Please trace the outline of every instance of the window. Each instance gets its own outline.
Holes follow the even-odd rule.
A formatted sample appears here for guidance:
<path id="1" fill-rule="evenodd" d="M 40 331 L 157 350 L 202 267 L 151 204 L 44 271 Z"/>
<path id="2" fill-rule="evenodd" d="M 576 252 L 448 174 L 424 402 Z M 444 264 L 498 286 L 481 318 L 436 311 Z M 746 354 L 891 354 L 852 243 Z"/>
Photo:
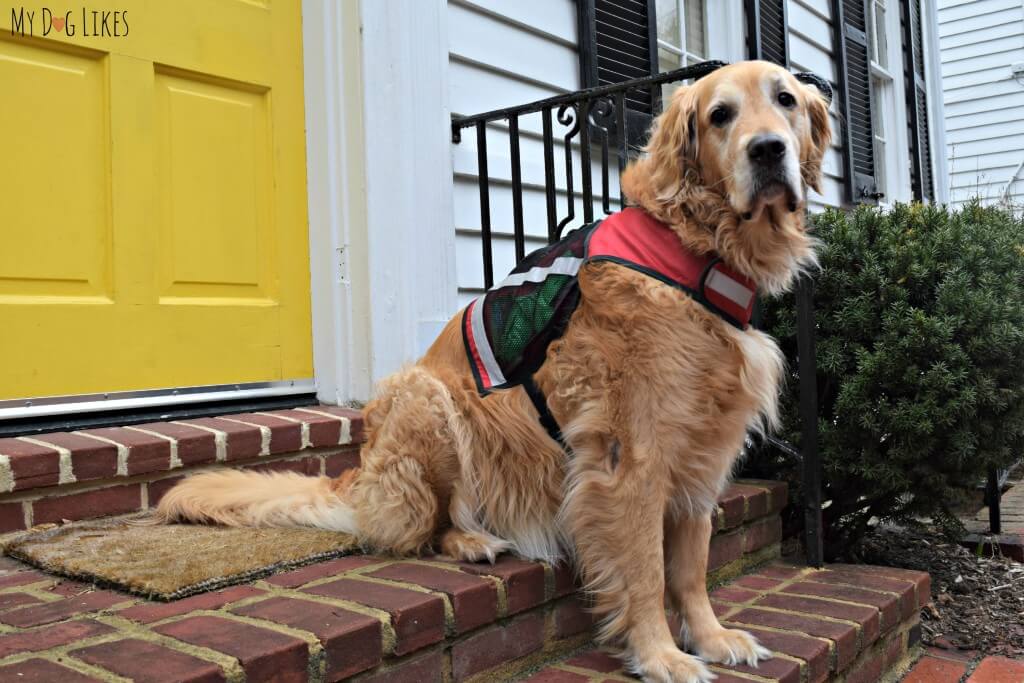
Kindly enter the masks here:
<path id="1" fill-rule="evenodd" d="M 886 169 L 894 167 L 889 158 L 894 151 L 891 147 L 887 121 L 895 121 L 894 79 L 890 72 L 887 33 L 887 4 L 894 0 L 869 0 L 870 61 L 871 95 L 873 103 L 872 112 L 873 147 L 875 161 L 875 188 L 879 199 L 893 198 L 894 188 L 888 187 Z"/>
<path id="2" fill-rule="evenodd" d="M 706 0 L 658 0 L 656 7 L 658 58 L 659 71 L 665 72 L 708 60 Z M 679 85 L 671 84 L 664 87 L 663 93 L 666 96 Z"/>

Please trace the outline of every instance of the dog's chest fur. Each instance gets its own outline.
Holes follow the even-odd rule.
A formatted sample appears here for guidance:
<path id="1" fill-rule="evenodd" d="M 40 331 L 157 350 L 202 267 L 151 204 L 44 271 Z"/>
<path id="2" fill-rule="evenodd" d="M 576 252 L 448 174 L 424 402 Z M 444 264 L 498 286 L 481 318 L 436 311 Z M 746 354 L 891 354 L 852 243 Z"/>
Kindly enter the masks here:
<path id="1" fill-rule="evenodd" d="M 720 319 L 685 294 L 644 275 L 608 264 L 589 268 L 581 275 L 582 303 L 557 353 L 558 393 L 570 400 L 566 408 L 588 424 L 596 405 L 602 405 L 603 420 L 612 427 L 610 437 L 622 441 L 624 457 L 662 471 L 675 493 L 668 494 L 681 505 L 694 511 L 710 510 L 742 447 L 747 432 L 775 419 L 777 390 L 782 370 L 782 357 L 773 338 L 755 330 L 739 330 Z M 569 429 L 590 431 L 594 425 L 580 423 Z"/>

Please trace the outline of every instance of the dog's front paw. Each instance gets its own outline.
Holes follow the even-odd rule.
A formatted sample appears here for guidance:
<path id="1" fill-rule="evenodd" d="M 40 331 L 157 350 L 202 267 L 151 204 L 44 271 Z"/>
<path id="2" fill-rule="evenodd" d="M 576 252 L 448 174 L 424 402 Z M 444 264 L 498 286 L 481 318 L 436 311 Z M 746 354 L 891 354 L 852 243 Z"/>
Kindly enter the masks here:
<path id="1" fill-rule="evenodd" d="M 702 658 L 708 661 L 722 663 L 730 665 L 741 664 L 756 666 L 759 660 L 772 658 L 772 654 L 768 649 L 760 645 L 752 635 L 742 630 L 721 628 L 710 635 L 699 638 L 695 638 L 693 643 L 696 653 Z"/>
<path id="2" fill-rule="evenodd" d="M 650 655 L 643 658 L 633 658 L 629 663 L 630 670 L 642 678 L 645 683 L 711 683 L 716 677 L 700 659 L 673 648 L 654 655 Z"/>

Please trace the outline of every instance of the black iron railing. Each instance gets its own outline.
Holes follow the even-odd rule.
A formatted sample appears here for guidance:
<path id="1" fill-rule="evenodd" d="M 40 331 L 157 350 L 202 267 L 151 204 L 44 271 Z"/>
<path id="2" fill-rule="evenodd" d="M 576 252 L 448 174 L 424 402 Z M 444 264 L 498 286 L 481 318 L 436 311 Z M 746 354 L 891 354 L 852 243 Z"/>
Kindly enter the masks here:
<path id="1" fill-rule="evenodd" d="M 491 207 L 491 181 L 487 132 L 507 128 L 511 176 L 513 239 L 516 262 L 526 256 L 526 240 L 522 174 L 521 117 L 540 113 L 542 126 L 546 235 L 548 243 L 558 240 L 566 228 L 593 222 L 595 213 L 594 160 L 600 159 L 600 211 L 607 215 L 624 206 L 621 190 L 612 198 L 611 166 L 614 162 L 619 179 L 628 161 L 645 140 L 637 130 L 637 117 L 627 107 L 630 93 L 649 93 L 657 114 L 661 107 L 661 88 L 665 85 L 697 79 L 724 65 L 718 61 L 698 64 L 658 75 L 570 93 L 514 107 L 468 116 L 452 116 L 452 142 L 460 144 L 464 129 L 475 129 L 480 216 L 480 234 L 484 289 L 494 285 L 494 258 Z M 802 452 L 778 438 L 769 437 L 767 442 L 802 461 L 807 560 L 813 567 L 822 565 L 821 465 L 817 447 L 817 407 L 814 347 L 813 282 L 805 277 L 797 289 Z M 556 184 L 556 138 L 564 158 L 564 185 Z M 577 214 L 574 164 L 579 160 L 581 212 Z M 565 207 L 559 211 L 559 194 L 565 194 Z M 556 137 L 555 122 L 561 127 Z"/>

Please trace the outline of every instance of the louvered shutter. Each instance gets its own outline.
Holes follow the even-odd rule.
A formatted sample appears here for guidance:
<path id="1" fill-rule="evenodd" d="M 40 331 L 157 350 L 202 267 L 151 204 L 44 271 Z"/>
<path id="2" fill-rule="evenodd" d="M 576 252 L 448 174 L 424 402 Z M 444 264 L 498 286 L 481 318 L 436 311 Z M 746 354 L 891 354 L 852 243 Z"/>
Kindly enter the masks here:
<path id="1" fill-rule="evenodd" d="M 654 74 L 658 72 L 655 0 L 578 0 L 581 71 L 584 88 L 617 83 Z M 627 106 L 630 111 L 650 116 L 658 106 L 650 91 L 637 92 L 631 91 L 627 96 Z"/>
<path id="2" fill-rule="evenodd" d="M 923 20 L 920 0 L 902 0 L 901 25 L 903 36 L 904 75 L 911 160 L 911 183 L 914 199 L 920 201 L 931 201 L 934 195 L 932 164 L 929 130 L 927 92 L 925 76 L 925 54 L 922 25 Z"/>
<path id="3" fill-rule="evenodd" d="M 745 13 L 747 25 L 748 58 L 770 61 L 789 69 L 787 0 L 745 0 Z"/>
<path id="4" fill-rule="evenodd" d="M 844 175 L 849 200 L 854 203 L 874 203 L 880 198 L 875 181 L 874 141 L 872 112 L 873 108 L 867 28 L 869 0 L 833 0 L 836 59 L 839 73 L 840 109 L 844 123 L 843 138 Z"/>

